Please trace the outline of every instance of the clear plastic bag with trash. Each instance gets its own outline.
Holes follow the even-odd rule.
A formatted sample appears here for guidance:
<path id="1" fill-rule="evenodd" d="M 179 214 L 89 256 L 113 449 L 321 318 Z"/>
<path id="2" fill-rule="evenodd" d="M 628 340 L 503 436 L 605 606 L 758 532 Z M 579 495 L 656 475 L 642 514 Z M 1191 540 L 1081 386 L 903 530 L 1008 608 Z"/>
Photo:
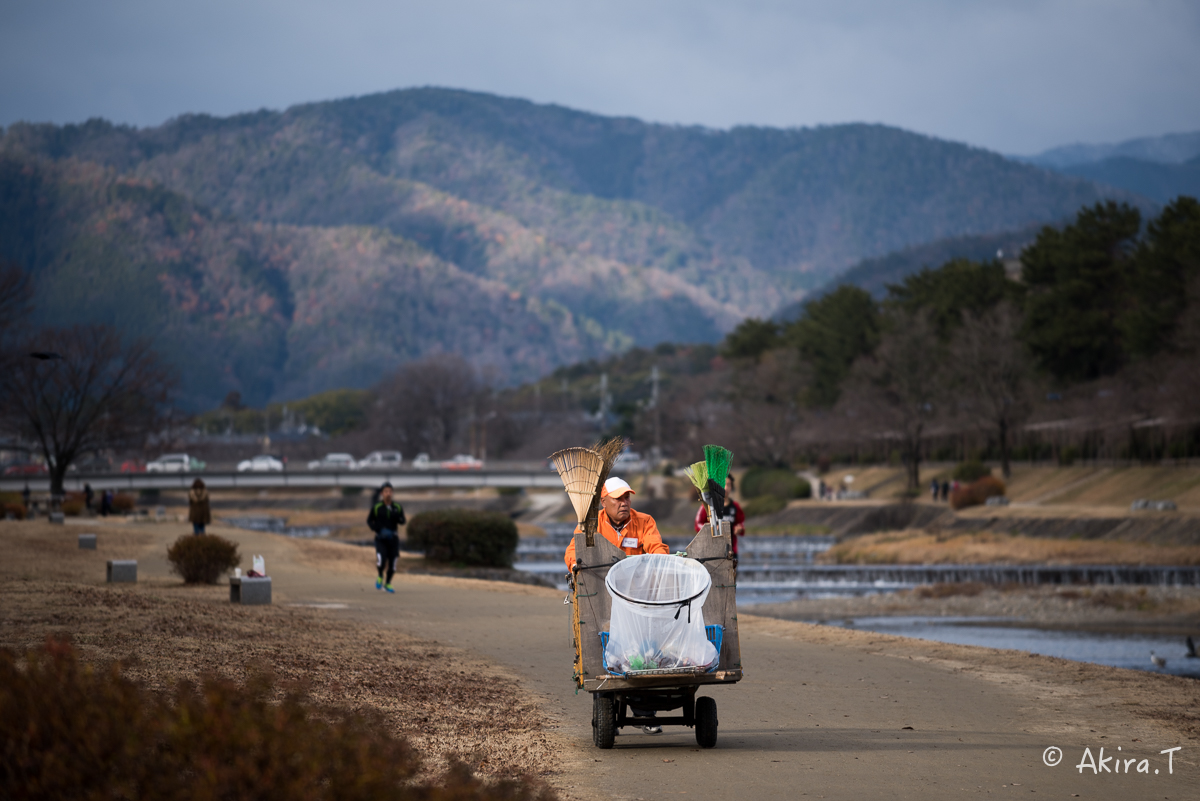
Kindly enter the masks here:
<path id="1" fill-rule="evenodd" d="M 252 559 L 253 568 L 249 573 L 249 577 L 265 577 L 265 558 L 261 555 L 254 555 Z"/>
<path id="2" fill-rule="evenodd" d="M 707 669 L 716 664 L 719 657 L 718 649 L 707 639 L 702 609 L 711 587 L 710 575 L 700 562 L 685 557 L 660 554 L 645 554 L 627 557 L 609 568 L 605 583 L 612 600 L 610 631 L 605 650 L 605 662 L 610 673 L 618 674 L 681 669 Z"/>

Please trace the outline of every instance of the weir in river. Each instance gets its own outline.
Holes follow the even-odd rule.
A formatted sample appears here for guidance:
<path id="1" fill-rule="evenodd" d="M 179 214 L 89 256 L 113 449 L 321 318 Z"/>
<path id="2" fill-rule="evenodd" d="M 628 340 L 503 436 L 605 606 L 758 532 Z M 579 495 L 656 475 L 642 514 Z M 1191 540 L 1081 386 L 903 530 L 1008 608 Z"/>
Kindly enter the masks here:
<path id="1" fill-rule="evenodd" d="M 1109 585 L 1200 586 L 1200 566 L 1092 565 L 1018 565 L 978 564 L 952 565 L 815 565 L 815 556 L 834 545 L 834 537 L 807 536 L 747 537 L 739 539 L 738 603 L 750 604 L 786 601 L 801 597 L 822 597 L 891 592 L 929 584 L 975 582 L 993 585 Z M 546 537 L 523 538 L 518 545 L 516 567 L 554 582 L 561 589 L 566 589 L 566 568 L 561 558 L 573 532 L 573 524 L 549 524 Z M 691 537 L 663 537 L 673 553 L 685 549 Z"/>

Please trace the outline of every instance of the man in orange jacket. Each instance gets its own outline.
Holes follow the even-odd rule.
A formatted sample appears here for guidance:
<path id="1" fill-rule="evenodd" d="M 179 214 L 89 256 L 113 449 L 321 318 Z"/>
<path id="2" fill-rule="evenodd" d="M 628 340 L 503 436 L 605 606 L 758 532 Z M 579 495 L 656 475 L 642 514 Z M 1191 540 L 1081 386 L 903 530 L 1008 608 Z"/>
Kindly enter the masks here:
<path id="1" fill-rule="evenodd" d="M 598 530 L 606 539 L 629 555 L 648 553 L 668 554 L 670 549 L 663 543 L 655 521 L 650 515 L 637 512 L 631 508 L 631 496 L 635 494 L 629 484 L 622 479 L 614 477 L 605 482 L 601 496 L 603 510 L 598 519 Z M 576 562 L 574 538 L 565 552 L 565 561 L 569 570 Z"/>

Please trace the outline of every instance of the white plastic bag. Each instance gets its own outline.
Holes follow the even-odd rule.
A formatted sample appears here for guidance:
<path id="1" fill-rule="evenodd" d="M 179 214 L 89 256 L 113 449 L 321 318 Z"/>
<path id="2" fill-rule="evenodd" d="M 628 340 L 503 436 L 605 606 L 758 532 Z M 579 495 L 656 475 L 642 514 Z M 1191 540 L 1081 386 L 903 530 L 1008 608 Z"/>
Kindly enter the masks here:
<path id="1" fill-rule="evenodd" d="M 253 571 L 260 576 L 266 576 L 265 569 L 265 558 L 261 555 L 253 555 Z"/>
<path id="2" fill-rule="evenodd" d="M 719 655 L 714 645 L 707 639 L 702 609 L 712 583 L 708 571 L 696 560 L 664 554 L 647 554 L 627 557 L 610 568 L 605 583 L 612 600 L 610 630 L 605 656 L 609 672 L 619 674 L 630 672 L 684 668 L 706 669 L 716 663 Z"/>

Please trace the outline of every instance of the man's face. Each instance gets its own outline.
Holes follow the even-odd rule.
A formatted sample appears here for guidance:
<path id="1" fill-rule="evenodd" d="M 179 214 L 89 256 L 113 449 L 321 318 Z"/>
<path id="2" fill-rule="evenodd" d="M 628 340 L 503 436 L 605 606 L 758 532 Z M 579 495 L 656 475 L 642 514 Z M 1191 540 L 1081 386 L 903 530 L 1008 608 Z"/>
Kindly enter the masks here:
<path id="1" fill-rule="evenodd" d="M 389 487 L 382 489 L 381 496 L 382 501 L 386 504 L 391 504 L 393 497 L 393 489 Z"/>
<path id="2" fill-rule="evenodd" d="M 617 526 L 623 525 L 630 519 L 631 513 L 631 493 L 625 493 L 619 497 L 607 496 L 602 499 L 603 508 L 610 519 Z"/>

